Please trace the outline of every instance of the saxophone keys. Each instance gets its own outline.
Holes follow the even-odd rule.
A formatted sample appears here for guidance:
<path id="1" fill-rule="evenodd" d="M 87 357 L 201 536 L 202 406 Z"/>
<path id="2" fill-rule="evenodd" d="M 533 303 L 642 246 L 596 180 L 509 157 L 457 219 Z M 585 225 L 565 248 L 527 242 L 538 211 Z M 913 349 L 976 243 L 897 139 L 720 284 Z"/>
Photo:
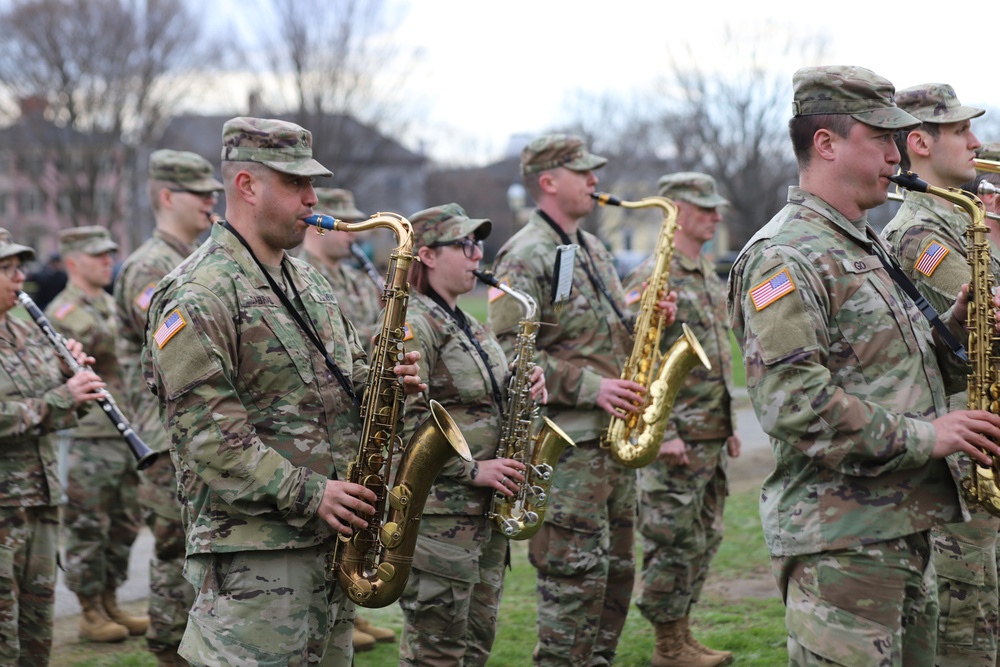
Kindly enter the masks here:
<path id="1" fill-rule="evenodd" d="M 530 511 L 526 511 L 522 517 L 525 525 L 528 526 L 533 526 L 537 524 L 539 520 L 539 516 L 536 512 Z"/>
<path id="2" fill-rule="evenodd" d="M 377 576 L 382 581 L 390 581 L 396 577 L 396 570 L 395 566 L 387 562 L 382 562 L 377 569 Z"/>
<path id="3" fill-rule="evenodd" d="M 380 528 L 380 541 L 385 548 L 391 549 L 397 547 L 403 538 L 403 531 L 398 523 L 394 522 L 388 522 Z"/>
<path id="4" fill-rule="evenodd" d="M 390 490 L 388 496 L 389 504 L 392 509 L 404 512 L 412 505 L 413 499 L 412 491 L 406 485 L 397 485 Z"/>
<path id="5" fill-rule="evenodd" d="M 353 580 L 347 592 L 349 596 L 355 603 L 364 601 L 371 597 L 374 592 L 372 584 L 366 579 Z"/>

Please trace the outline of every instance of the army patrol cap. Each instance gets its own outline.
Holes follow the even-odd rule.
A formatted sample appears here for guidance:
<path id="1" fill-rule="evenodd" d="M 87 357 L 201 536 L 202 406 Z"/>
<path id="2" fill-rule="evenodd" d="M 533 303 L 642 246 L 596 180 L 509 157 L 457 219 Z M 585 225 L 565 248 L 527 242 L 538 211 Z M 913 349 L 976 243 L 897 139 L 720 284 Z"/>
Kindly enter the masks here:
<path id="1" fill-rule="evenodd" d="M 899 107 L 921 121 L 941 124 L 964 121 L 984 115 L 985 110 L 961 105 L 959 100 L 952 86 L 940 83 L 928 83 L 906 88 L 896 92 L 896 102 Z"/>
<path id="2" fill-rule="evenodd" d="M 728 205 L 729 201 L 719 195 L 715 179 L 706 174 L 695 172 L 680 172 L 662 176 L 658 181 L 658 191 L 659 195 L 675 200 L 685 201 L 696 206 L 713 209 L 722 206 Z"/>
<path id="3" fill-rule="evenodd" d="M 977 152 L 977 158 L 985 160 L 1000 162 L 1000 142 L 991 142 L 983 145 Z"/>
<path id="4" fill-rule="evenodd" d="M 473 232 L 475 240 L 482 240 L 489 236 L 493 223 L 487 219 L 470 219 L 463 208 L 454 202 L 444 205 L 428 208 L 413 214 L 409 219 L 413 228 L 415 248 L 431 246 L 435 244 L 442 244 L 463 239 Z"/>
<path id="5" fill-rule="evenodd" d="M 82 252 L 89 255 L 99 255 L 106 252 L 118 249 L 118 245 L 111 239 L 108 229 L 101 226 L 85 226 L 61 230 L 58 235 L 60 254 L 64 256 L 73 252 Z"/>
<path id="6" fill-rule="evenodd" d="M 543 135 L 535 139 L 522 149 L 520 162 L 521 172 L 524 176 L 559 167 L 564 167 L 573 171 L 582 172 L 598 169 L 607 163 L 607 159 L 593 154 L 588 151 L 582 138 L 573 135 L 559 134 Z"/>
<path id="7" fill-rule="evenodd" d="M 299 176 L 333 176 L 332 172 L 312 158 L 312 133 L 293 123 L 281 120 L 246 117 L 236 117 L 225 122 L 222 135 L 223 144 L 222 161 L 248 161 L 259 162 L 278 172 Z"/>
<path id="8" fill-rule="evenodd" d="M 356 208 L 353 195 L 348 189 L 315 188 L 318 202 L 314 208 L 316 212 L 349 222 L 367 218 L 366 214 Z"/>
<path id="9" fill-rule="evenodd" d="M 200 193 L 207 193 L 223 190 L 223 184 L 214 178 L 212 165 L 205 159 L 196 153 L 166 149 L 160 149 L 152 153 L 149 159 L 148 178 L 171 183 L 180 189 Z"/>
<path id="10" fill-rule="evenodd" d="M 33 260 L 36 254 L 32 248 L 14 243 L 10 234 L 6 229 L 0 227 L 0 259 L 4 259 L 15 256 L 19 257 L 23 261 Z"/>
<path id="11" fill-rule="evenodd" d="M 883 129 L 907 129 L 919 125 L 920 121 L 898 107 L 894 101 L 894 85 L 886 79 L 865 68 L 853 66 L 819 66 L 798 69 L 793 76 L 793 116 L 835 114 L 847 114 L 859 121 L 871 126 Z"/>

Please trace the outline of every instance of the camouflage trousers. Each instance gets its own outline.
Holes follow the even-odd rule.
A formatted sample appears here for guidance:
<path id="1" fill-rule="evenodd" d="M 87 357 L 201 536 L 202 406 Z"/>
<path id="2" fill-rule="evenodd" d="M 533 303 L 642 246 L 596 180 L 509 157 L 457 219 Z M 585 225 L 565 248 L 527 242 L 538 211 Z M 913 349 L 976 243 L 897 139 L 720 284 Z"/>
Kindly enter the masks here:
<path id="1" fill-rule="evenodd" d="M 121 438 L 71 438 L 67 461 L 67 502 L 63 509 L 63 521 L 65 526 L 66 584 L 70 590 L 84 597 L 100 596 L 106 589 L 117 589 L 127 578 L 130 549 L 139 531 L 139 513 L 137 497 L 138 479 L 134 461 L 126 443 Z"/>
<path id="2" fill-rule="evenodd" d="M 341 590 L 337 582 L 326 577 L 326 556 L 334 547 L 330 544 L 300 549 L 248 551 L 191 555 L 186 560 L 185 575 L 197 592 L 179 652 L 191 665 L 221 667 L 230 665 L 280 667 L 296 667 L 318 664 L 328 667 L 349 667 L 353 659 L 352 633 L 355 607 Z"/>
<path id="3" fill-rule="evenodd" d="M 508 551 L 508 539 L 493 529 L 484 516 L 423 515 L 411 572 L 399 603 L 403 613 L 404 623 L 400 646 L 399 664 L 406 667 L 441 666 L 469 667 L 486 665 L 494 641 Z"/>
<path id="4" fill-rule="evenodd" d="M 727 490 L 724 454 L 725 438 L 692 443 L 688 448 L 689 466 L 671 466 L 659 460 L 637 471 L 638 503 L 638 531 L 642 537 L 643 562 L 641 575 L 642 587 L 636 603 L 644 617 L 653 624 L 661 624 L 688 616 L 692 605 L 698 601 L 712 559 L 720 546 L 723 535 L 723 511 Z"/>
<path id="5" fill-rule="evenodd" d="M 139 474 L 139 502 L 144 520 L 154 536 L 154 553 L 150 561 L 150 587 L 149 608 L 150 626 L 146 635 L 147 643 L 153 652 L 178 647 L 185 630 L 189 610 L 194 601 L 195 591 L 183 574 L 186 538 L 181 519 L 180 502 L 177 495 L 176 471 L 170 455 L 162 453 L 154 464 Z"/>
<path id="6" fill-rule="evenodd" d="M 786 606 L 787 646 L 790 666 L 837 665 L 852 667 L 932 667 L 934 663 L 938 606 L 935 590 L 935 576 L 927 533 L 916 533 L 909 536 L 849 549 L 772 559 L 772 568 Z"/>
<path id="7" fill-rule="evenodd" d="M 577 667 L 613 664 L 619 638 L 627 615 L 634 579 L 634 529 L 636 510 L 635 470 L 617 464 L 593 439 L 568 448 L 563 452 L 554 475 L 544 523 L 529 543 L 529 557 L 537 572 L 536 588 L 538 639 L 534 653 L 535 665 L 570 665 Z"/>
<path id="8" fill-rule="evenodd" d="M 971 521 L 944 525 L 932 530 L 930 534 L 932 558 L 937 575 L 937 588 L 940 611 L 937 641 L 937 667 L 994 667 L 997 659 L 998 586 L 995 556 L 1000 519 L 991 516 L 984 510 L 969 506 L 973 514 Z"/>
<path id="9" fill-rule="evenodd" d="M 38 507 L 0 507 L 0 664 L 7 666 L 48 666 L 51 651 L 59 524 L 57 506 Z"/>

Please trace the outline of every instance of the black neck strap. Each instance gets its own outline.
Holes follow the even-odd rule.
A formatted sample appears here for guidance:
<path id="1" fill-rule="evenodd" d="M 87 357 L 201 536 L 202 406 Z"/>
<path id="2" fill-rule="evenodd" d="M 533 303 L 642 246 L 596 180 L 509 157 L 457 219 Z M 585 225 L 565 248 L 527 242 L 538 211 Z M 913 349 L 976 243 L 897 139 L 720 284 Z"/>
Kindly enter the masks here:
<path id="1" fill-rule="evenodd" d="M 272 290 L 309 340 L 313 344 L 323 357 L 328 368 L 334 375 L 345 392 L 356 406 L 360 408 L 361 402 L 354 390 L 351 382 L 327 352 L 309 315 L 305 312 L 305 320 L 303 317 L 258 258 L 242 235 L 226 221 L 222 226 L 233 234 L 247 250 L 267 280 Z M 283 276 L 305 309 L 305 305 L 288 271 L 283 257 L 281 268 Z"/>

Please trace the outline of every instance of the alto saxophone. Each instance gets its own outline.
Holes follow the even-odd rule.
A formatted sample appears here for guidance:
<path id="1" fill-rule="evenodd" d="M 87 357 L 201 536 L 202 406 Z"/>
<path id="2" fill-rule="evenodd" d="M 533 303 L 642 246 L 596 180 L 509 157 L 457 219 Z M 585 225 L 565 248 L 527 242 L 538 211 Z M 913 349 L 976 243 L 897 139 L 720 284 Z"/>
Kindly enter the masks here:
<path id="1" fill-rule="evenodd" d="M 539 407 L 531 396 L 531 377 L 534 367 L 536 334 L 540 324 L 537 318 L 537 305 L 530 295 L 499 282 L 492 274 L 481 271 L 473 271 L 477 278 L 488 285 L 501 290 L 519 302 L 526 311 L 520 322 L 514 353 L 514 371 L 508 383 L 508 409 L 501 429 L 497 457 L 514 459 L 525 465 L 524 481 L 511 498 L 495 491 L 488 515 L 504 535 L 513 540 L 526 540 L 538 531 L 544 520 L 545 509 L 555 467 L 565 447 L 576 445 L 554 422 L 543 416 L 540 428 L 533 436 L 532 431 Z"/>
<path id="2" fill-rule="evenodd" d="M 409 291 L 407 272 L 412 259 L 413 234 L 409 220 L 393 213 L 380 213 L 365 221 L 350 224 L 321 214 L 305 219 L 306 223 L 316 226 L 317 230 L 360 231 L 381 227 L 390 229 L 395 233 L 398 245 L 391 254 L 383 294 L 385 312 L 381 327 L 375 337 L 361 410 L 362 430 L 356 458 L 348 467 L 347 481 L 365 486 L 376 494 L 375 513 L 368 521 L 368 528 L 355 528 L 351 536 L 339 536 L 337 548 L 330 558 L 330 568 L 348 597 L 360 606 L 374 608 L 388 606 L 401 595 L 410 571 L 421 515 L 431 486 L 445 462 L 454 454 L 471 462 L 470 450 L 456 423 L 438 401 L 430 400 L 431 416 L 423 422 L 403 449 L 398 431 L 404 398 L 401 383 L 392 370 L 404 355 L 403 334 Z M 402 451 L 391 488 L 388 484 L 390 466 L 394 452 Z"/>
<path id="3" fill-rule="evenodd" d="M 969 299 L 966 325 L 968 332 L 967 352 L 972 368 L 967 380 L 968 408 L 986 410 L 994 414 L 1000 414 L 1000 374 L 997 367 L 1000 362 L 1000 337 L 997 333 L 992 298 L 995 279 L 992 272 L 989 228 L 985 223 L 986 214 L 982 200 L 957 188 L 942 188 L 930 185 L 908 170 L 889 178 L 898 185 L 907 189 L 932 194 L 961 207 L 971 218 L 966 230 L 967 260 L 970 266 Z M 971 459 L 969 472 L 960 485 L 967 500 L 980 506 L 991 515 L 1000 516 L 1000 461 L 990 453 L 991 465 L 987 467 Z M 978 194 L 998 194 L 1000 190 L 988 182 L 982 182 Z"/>
<path id="4" fill-rule="evenodd" d="M 659 196 L 647 197 L 637 201 L 625 201 L 606 193 L 595 193 L 591 196 L 601 204 L 633 208 L 659 207 L 663 212 L 664 218 L 654 253 L 655 266 L 641 298 L 634 334 L 634 346 L 621 372 L 621 378 L 639 383 L 647 390 L 639 411 L 613 417 L 602 439 L 602 446 L 609 448 L 613 459 L 626 467 L 639 468 L 650 464 L 657 456 L 677 393 L 688 373 L 699 363 L 711 370 L 711 364 L 700 343 L 686 324 L 682 324 L 683 333 L 665 355 L 659 351 L 664 322 L 655 309 L 660 295 L 667 292 L 670 265 L 673 252 L 673 240 L 677 227 L 678 208 L 672 200 Z"/>

